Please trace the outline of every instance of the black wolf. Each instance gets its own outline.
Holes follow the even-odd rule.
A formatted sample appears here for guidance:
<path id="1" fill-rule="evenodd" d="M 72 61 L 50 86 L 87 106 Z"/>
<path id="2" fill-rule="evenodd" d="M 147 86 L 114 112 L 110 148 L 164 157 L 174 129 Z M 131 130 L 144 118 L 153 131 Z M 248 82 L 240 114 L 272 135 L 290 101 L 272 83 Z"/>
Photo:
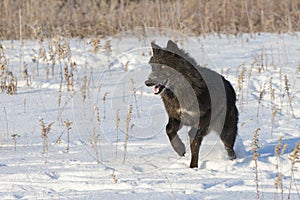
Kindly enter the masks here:
<path id="1" fill-rule="evenodd" d="M 211 131 L 217 132 L 224 144 L 230 159 L 235 159 L 236 155 L 233 148 L 237 133 L 238 111 L 235 104 L 236 100 L 236 94 L 231 84 L 221 75 L 209 69 L 198 66 L 195 61 L 189 55 L 179 48 L 173 41 L 169 40 L 166 48 L 162 48 L 152 42 L 153 55 L 150 59 L 149 63 L 152 67 L 152 71 L 148 78 L 145 82 L 146 86 L 154 86 L 153 90 L 155 94 L 160 94 L 169 117 L 168 123 L 166 126 L 166 132 L 173 148 L 180 156 L 184 156 L 185 152 L 185 146 L 177 134 L 178 130 L 184 125 L 192 127 L 188 133 L 190 139 L 191 159 L 190 168 L 198 167 L 198 159 L 199 149 L 204 136 L 205 136 Z"/>

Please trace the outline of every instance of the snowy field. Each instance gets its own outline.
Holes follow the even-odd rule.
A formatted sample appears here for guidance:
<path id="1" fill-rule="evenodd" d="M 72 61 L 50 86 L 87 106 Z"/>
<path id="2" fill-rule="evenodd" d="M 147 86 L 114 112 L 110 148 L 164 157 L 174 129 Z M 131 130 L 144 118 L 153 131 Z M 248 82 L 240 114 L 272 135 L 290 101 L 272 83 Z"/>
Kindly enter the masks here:
<path id="1" fill-rule="evenodd" d="M 162 37 L 157 34 L 147 34 L 140 38 L 126 34 L 98 41 L 94 39 L 74 39 L 58 38 L 30 41 L 0 41 L 1 86 L 0 103 L 0 199 L 225 199 L 229 200 L 244 199 L 300 199 L 300 175 L 299 162 L 293 162 L 294 147 L 300 142 L 300 34 L 267 34 L 235 36 L 210 36 L 196 38 L 180 36 L 171 32 Z M 189 127 L 183 127 L 179 133 L 187 148 L 186 157 L 180 157 L 173 151 L 165 133 L 167 118 L 161 99 L 153 94 L 152 89 L 145 86 L 144 82 L 150 72 L 148 61 L 151 56 L 150 42 L 154 41 L 164 47 L 169 39 L 177 40 L 179 46 L 183 48 L 201 65 L 212 69 L 220 73 L 233 84 L 238 97 L 237 104 L 239 111 L 239 134 L 235 147 L 238 158 L 234 161 L 228 160 L 222 143 L 213 133 L 206 137 L 201 147 L 200 153 L 199 168 L 189 169 L 190 155 L 187 132 Z M 258 133 L 258 142 L 253 144 L 254 132 Z M 256 162 L 253 156 L 255 150 L 258 145 Z M 7 95 L 15 89 L 17 94 Z"/>

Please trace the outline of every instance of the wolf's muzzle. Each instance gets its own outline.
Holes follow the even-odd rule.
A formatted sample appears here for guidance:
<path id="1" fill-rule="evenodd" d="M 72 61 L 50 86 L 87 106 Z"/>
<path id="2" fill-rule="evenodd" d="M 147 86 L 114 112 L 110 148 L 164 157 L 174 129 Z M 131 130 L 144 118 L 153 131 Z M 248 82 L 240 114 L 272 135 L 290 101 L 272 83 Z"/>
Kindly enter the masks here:
<path id="1" fill-rule="evenodd" d="M 156 83 L 155 82 L 151 80 L 147 80 L 146 82 L 145 80 L 145 85 L 149 87 L 156 85 Z"/>

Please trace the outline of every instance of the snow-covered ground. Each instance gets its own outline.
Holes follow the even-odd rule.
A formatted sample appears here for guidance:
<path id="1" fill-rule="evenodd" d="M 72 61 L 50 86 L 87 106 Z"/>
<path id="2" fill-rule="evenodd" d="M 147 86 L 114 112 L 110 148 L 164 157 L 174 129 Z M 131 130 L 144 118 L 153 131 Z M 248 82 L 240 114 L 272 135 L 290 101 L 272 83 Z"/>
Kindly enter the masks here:
<path id="1" fill-rule="evenodd" d="M 7 75 L 10 70 L 17 79 L 17 91 L 15 95 L 0 94 L 0 199 L 233 199 L 300 199 L 300 181 L 299 162 L 293 166 L 290 159 L 296 144 L 300 142 L 300 34 L 267 34 L 235 36 L 210 36 L 196 38 L 177 36 L 172 31 L 163 36 L 151 33 L 140 38 L 125 34 L 95 43 L 94 39 L 46 39 L 42 42 L 34 41 L 0 41 L 3 48 L 3 55 L 0 51 L 0 62 L 5 69 L 3 73 Z M 236 90 L 238 97 L 237 103 L 239 110 L 239 134 L 235 147 L 238 157 L 235 161 L 228 160 L 222 143 L 213 133 L 206 137 L 200 151 L 199 169 L 189 169 L 190 156 L 187 132 L 189 127 L 183 127 L 179 133 L 188 148 L 185 157 L 179 157 L 172 149 L 165 133 L 167 117 L 160 98 L 152 93 L 152 89 L 146 87 L 144 83 L 150 71 L 148 61 L 151 55 L 150 42 L 155 40 L 160 46 L 165 46 L 168 39 L 177 39 L 180 47 L 184 48 L 200 64 L 219 72 L 230 81 Z M 68 92 L 64 72 L 65 65 L 71 71 L 71 62 L 75 62 L 73 74 L 69 73 L 74 90 Z M 258 127 L 258 159 L 256 168 L 253 159 L 253 137 Z M 45 130 L 49 127 L 47 137 L 42 137 L 42 122 Z M 279 154 L 275 150 L 276 146 L 280 147 Z M 23 71 L 27 68 L 28 79 Z M 283 141 L 278 145 L 280 136 Z M 51 61 L 55 61 L 53 69 Z"/>

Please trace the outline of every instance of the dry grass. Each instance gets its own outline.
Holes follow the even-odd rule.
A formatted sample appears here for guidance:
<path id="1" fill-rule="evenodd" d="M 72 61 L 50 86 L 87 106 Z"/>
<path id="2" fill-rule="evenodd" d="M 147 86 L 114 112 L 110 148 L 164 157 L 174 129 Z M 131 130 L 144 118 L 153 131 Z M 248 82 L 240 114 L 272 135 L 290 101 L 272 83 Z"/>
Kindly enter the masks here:
<path id="1" fill-rule="evenodd" d="M 288 199 L 290 199 L 290 197 L 292 186 L 293 181 L 295 183 L 294 188 L 296 188 L 298 192 L 296 181 L 295 180 L 295 175 L 294 173 L 297 169 L 295 165 L 297 164 L 295 163 L 300 163 L 300 142 L 298 142 L 295 146 L 293 151 L 292 154 L 291 154 L 289 159 L 290 159 L 292 163 L 291 170 L 291 174 L 289 190 Z M 299 194 L 299 192 L 298 195 L 300 198 Z"/>
<path id="2" fill-rule="evenodd" d="M 253 1 L 243 0 L 212 0 L 208 1 L 204 0 L 192 0 L 188 1 L 174 0 L 154 0 L 150 1 L 128 0 L 94 1 L 72 0 L 58 1 L 26 0 L 22 1 L 10 0 L 4 0 L 0 2 L 2 10 L 0 13 L 0 38 L 5 39 L 21 39 L 43 37 L 54 37 L 57 33 L 72 37 L 89 37 L 96 36 L 103 37 L 139 27 L 148 27 L 167 28 L 179 31 L 187 34 L 204 35 L 208 33 L 218 33 L 233 34 L 261 32 L 292 32 L 300 30 L 300 0 L 281 1 L 273 0 L 257 0 Z"/>
<path id="3" fill-rule="evenodd" d="M 120 122 L 120 118 L 119 109 L 116 114 L 115 122 L 116 128 L 116 160 L 118 156 L 118 146 L 119 134 Z"/>
<path id="4" fill-rule="evenodd" d="M 69 153 L 70 147 L 70 133 L 72 122 L 71 122 L 68 120 L 67 120 L 63 122 L 65 123 L 64 124 L 67 130 L 67 145 L 66 152 Z"/>
<path id="5" fill-rule="evenodd" d="M 94 127 L 93 129 L 93 133 L 92 131 L 93 137 L 90 142 L 93 149 L 94 149 L 97 163 L 100 164 L 102 164 L 101 157 L 100 159 L 100 154 L 98 149 L 100 144 L 99 143 L 100 134 L 97 133 Z"/>
<path id="6" fill-rule="evenodd" d="M 17 88 L 17 80 L 13 73 L 9 68 L 8 63 L 9 59 L 7 59 L 4 53 L 4 50 L 1 44 L 0 45 L 0 88 L 1 92 L 5 92 L 10 95 L 12 95 L 16 94 Z"/>
<path id="7" fill-rule="evenodd" d="M 258 159 L 259 155 L 258 151 L 259 147 L 259 134 L 260 128 L 257 128 L 254 134 L 253 139 L 252 147 L 253 153 L 253 159 L 255 166 L 255 177 L 256 193 L 256 198 L 259 199 L 260 199 L 259 185 L 258 168 Z"/>
<path id="8" fill-rule="evenodd" d="M 51 130 L 51 128 L 54 123 L 55 122 L 52 122 L 47 125 L 48 124 L 44 123 L 44 120 L 42 119 L 40 119 L 41 135 L 41 137 L 43 141 L 43 153 L 47 153 L 48 152 L 49 144 L 48 140 L 49 134 Z"/>
<path id="9" fill-rule="evenodd" d="M 126 119 L 126 132 L 125 139 L 124 148 L 124 152 L 123 163 L 125 163 L 127 154 L 127 147 L 129 139 L 129 129 L 130 125 L 129 127 L 132 117 L 132 105 L 130 105 L 129 108 Z"/>
<path id="10" fill-rule="evenodd" d="M 16 150 L 17 139 L 21 136 L 19 134 L 15 133 L 14 132 L 11 136 L 11 137 L 13 141 L 14 147 L 15 152 Z"/>
<path id="11" fill-rule="evenodd" d="M 261 84 L 260 89 L 258 100 L 257 113 L 257 120 L 259 116 L 259 109 L 262 101 L 266 93 L 265 87 L 265 83 L 263 84 Z"/>

